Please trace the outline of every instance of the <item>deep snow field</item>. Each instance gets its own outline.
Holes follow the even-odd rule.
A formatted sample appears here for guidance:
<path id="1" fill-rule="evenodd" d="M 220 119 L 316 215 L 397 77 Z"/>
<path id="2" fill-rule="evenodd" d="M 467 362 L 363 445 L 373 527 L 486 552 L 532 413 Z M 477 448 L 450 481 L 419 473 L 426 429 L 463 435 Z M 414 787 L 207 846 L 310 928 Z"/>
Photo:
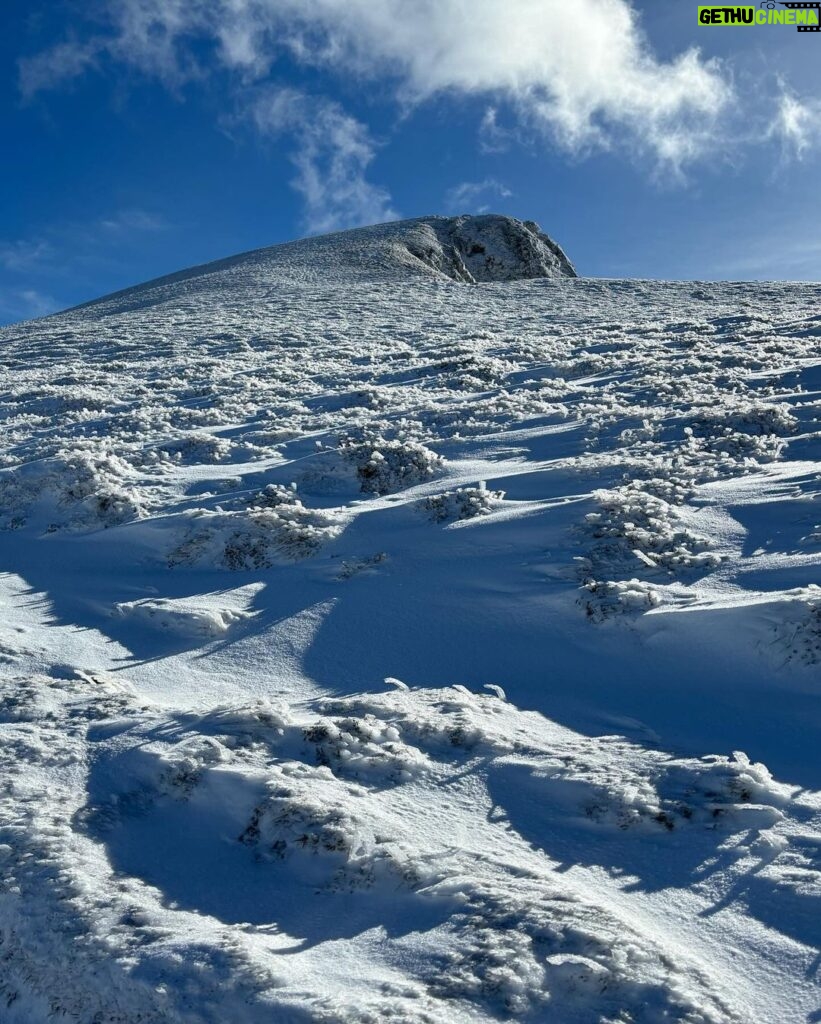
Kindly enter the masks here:
<path id="1" fill-rule="evenodd" d="M 248 254 L 0 332 L 2 379 L 0 485 L 0 1020 L 5 1024 L 202 1024 L 546 1022 L 550 1024 L 788 1024 L 821 1020 L 821 285 L 672 283 L 572 279 L 562 253 L 521 249 L 526 226 L 513 221 L 495 262 L 444 237 L 454 224 L 427 221 L 356 231 Z M 467 241 L 483 224 L 459 222 Z"/>

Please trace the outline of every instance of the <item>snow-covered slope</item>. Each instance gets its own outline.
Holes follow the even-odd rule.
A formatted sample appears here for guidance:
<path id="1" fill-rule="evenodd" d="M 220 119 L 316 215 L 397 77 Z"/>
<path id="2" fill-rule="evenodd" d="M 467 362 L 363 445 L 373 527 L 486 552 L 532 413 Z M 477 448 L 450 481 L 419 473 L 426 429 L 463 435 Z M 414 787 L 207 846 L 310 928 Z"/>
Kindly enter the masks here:
<path id="1" fill-rule="evenodd" d="M 355 286 L 363 282 L 412 281 L 416 278 L 450 279 L 468 283 L 576 276 L 576 271 L 562 249 L 532 221 L 524 222 L 503 215 L 444 217 L 437 216 L 384 224 L 292 242 L 250 252 L 171 275 L 87 304 L 95 307 L 120 311 L 139 305 L 178 300 L 181 295 L 207 294 L 213 302 L 217 294 L 251 292 L 258 298 L 266 289 L 291 285 Z"/>
<path id="2" fill-rule="evenodd" d="M 194 269 L 57 316 L 0 331 L 3 424 L 0 487 L 0 1019 L 11 1024 L 50 1022 L 474 1022 L 784 1024 L 817 1018 L 821 896 L 821 767 L 817 759 L 821 670 L 820 286 L 676 284 L 575 279 L 563 253 L 531 225 L 499 218 L 426 219 L 290 244 Z"/>

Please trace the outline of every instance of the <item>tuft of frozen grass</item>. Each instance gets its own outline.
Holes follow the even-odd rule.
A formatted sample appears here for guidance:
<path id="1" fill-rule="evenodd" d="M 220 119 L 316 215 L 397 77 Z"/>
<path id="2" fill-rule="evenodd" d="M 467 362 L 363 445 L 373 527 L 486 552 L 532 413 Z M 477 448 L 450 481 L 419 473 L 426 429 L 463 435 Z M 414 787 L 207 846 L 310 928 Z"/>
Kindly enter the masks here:
<path id="1" fill-rule="evenodd" d="M 769 644 L 781 656 L 792 662 L 811 666 L 821 664 L 821 587 L 813 585 L 795 593 L 795 599 L 785 603 L 789 611 L 774 627 L 775 639 Z"/>
<path id="2" fill-rule="evenodd" d="M 662 604 L 662 596 L 659 588 L 652 584 L 634 578 L 626 581 L 605 581 L 591 580 L 583 585 L 583 592 L 579 600 L 591 620 L 601 622 L 614 616 L 626 613 L 639 613 L 651 610 Z"/>

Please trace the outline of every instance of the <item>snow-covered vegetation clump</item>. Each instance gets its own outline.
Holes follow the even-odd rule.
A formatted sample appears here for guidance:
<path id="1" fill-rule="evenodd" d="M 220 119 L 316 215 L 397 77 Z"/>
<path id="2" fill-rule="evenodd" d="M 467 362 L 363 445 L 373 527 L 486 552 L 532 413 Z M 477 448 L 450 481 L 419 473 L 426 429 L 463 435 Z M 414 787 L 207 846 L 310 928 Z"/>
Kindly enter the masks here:
<path id="1" fill-rule="evenodd" d="M 813 584 L 794 593 L 788 606 L 790 610 L 775 627 L 775 640 L 769 644 L 781 659 L 811 666 L 821 665 L 821 586 Z"/>
<path id="2" fill-rule="evenodd" d="M 48 531 L 63 529 L 90 529 L 115 526 L 141 517 L 146 514 L 145 502 L 134 468 L 112 451 L 93 452 L 64 450 L 45 460 L 30 463 L 0 472 L 0 512 L 5 528 L 22 527 L 33 514 Z"/>
<path id="3" fill-rule="evenodd" d="M 480 486 L 459 488 L 428 497 L 421 503 L 424 510 L 435 522 L 462 520 L 489 515 L 504 499 L 504 491 L 492 490 Z"/>
<path id="4" fill-rule="evenodd" d="M 560 249 L 532 223 L 492 218 L 426 218 L 292 243 L 182 273 L 60 315 L 2 330 L 3 399 L 0 408 L 0 1004 L 2 1023 L 219 1024 L 223 1023 L 407 1024 L 793 1024 L 817 1014 L 821 865 L 819 529 L 819 286 L 578 280 Z"/>
<path id="5" fill-rule="evenodd" d="M 197 510 L 181 514 L 180 518 L 185 524 L 184 538 L 168 555 L 168 565 L 211 565 L 233 570 L 269 568 L 279 560 L 296 560 L 314 555 L 323 544 L 337 535 L 343 527 L 332 513 L 305 508 L 299 500 L 270 507 L 252 508 L 242 512 Z"/>
<path id="6" fill-rule="evenodd" d="M 382 494 L 389 493 L 427 480 L 434 476 L 443 464 L 442 458 L 424 445 L 414 441 L 387 440 L 381 436 L 361 442 L 346 439 L 341 446 L 341 453 L 354 465 L 362 493 Z"/>
<path id="7" fill-rule="evenodd" d="M 667 502 L 631 485 L 608 491 L 601 491 L 594 494 L 599 511 L 588 513 L 584 520 L 593 542 L 588 558 L 593 565 L 635 566 L 637 561 L 648 568 L 674 573 L 690 569 L 707 569 L 720 565 L 721 557 L 712 550 L 714 544 L 708 537 L 694 531 L 677 508 Z"/>

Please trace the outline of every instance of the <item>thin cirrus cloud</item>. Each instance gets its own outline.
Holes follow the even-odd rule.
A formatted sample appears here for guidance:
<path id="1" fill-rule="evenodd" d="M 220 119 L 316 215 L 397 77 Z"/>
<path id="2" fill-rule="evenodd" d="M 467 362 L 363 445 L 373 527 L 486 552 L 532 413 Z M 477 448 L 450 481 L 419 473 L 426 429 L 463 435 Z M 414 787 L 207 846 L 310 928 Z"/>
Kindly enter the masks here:
<path id="1" fill-rule="evenodd" d="M 443 95 L 479 98 L 489 110 L 481 129 L 485 148 L 500 141 L 496 110 L 502 104 L 522 131 L 543 133 L 572 154 L 619 146 L 675 173 L 719 144 L 723 117 L 734 101 L 730 78 L 718 64 L 689 49 L 668 61 L 658 60 L 642 34 L 637 13 L 627 0 L 471 0 L 294 0 L 105 0 L 106 26 L 85 38 L 65 39 L 50 50 L 20 60 L 20 88 L 27 97 L 111 64 L 126 65 L 159 78 L 174 90 L 217 69 L 231 72 L 241 93 L 266 79 L 281 57 L 358 82 L 379 80 L 384 93 L 405 109 Z M 250 104 L 250 119 L 267 134 L 288 134 L 295 139 L 296 187 L 305 198 L 307 223 L 320 230 L 392 215 L 388 193 L 367 181 L 365 172 L 377 147 L 366 129 L 332 101 L 313 100 L 287 89 L 277 95 L 266 86 L 261 100 Z M 323 138 L 309 119 L 316 117 L 328 134 Z M 284 100 L 294 101 L 294 112 L 283 111 Z"/>
<path id="2" fill-rule="evenodd" d="M 312 233 L 328 232 L 346 227 L 394 219 L 398 216 L 391 206 L 389 192 L 366 179 L 367 168 L 375 156 L 375 146 L 366 127 L 348 114 L 336 102 L 311 96 L 293 88 L 270 88 L 258 91 L 246 110 L 258 131 L 265 136 L 276 137 L 287 132 L 296 138 L 297 146 L 291 158 L 297 172 L 292 184 L 304 199 L 306 229 Z"/>
<path id="3" fill-rule="evenodd" d="M 41 265 L 53 255 L 53 246 L 44 239 L 20 239 L 11 241 L 0 241 L 0 268 L 6 271 L 19 272 Z"/>
<path id="4" fill-rule="evenodd" d="M 800 160 L 821 143 L 821 102 L 814 100 L 799 99 L 783 80 L 779 80 L 778 103 L 775 115 L 769 125 L 768 136 L 780 142 L 784 159 L 794 158 Z"/>
<path id="5" fill-rule="evenodd" d="M 493 178 L 487 178 L 480 182 L 463 182 L 448 190 L 445 196 L 445 205 L 448 211 L 462 213 L 467 212 L 486 213 L 490 208 L 489 202 L 494 196 L 503 199 L 510 198 L 513 194 L 511 190 Z"/>

